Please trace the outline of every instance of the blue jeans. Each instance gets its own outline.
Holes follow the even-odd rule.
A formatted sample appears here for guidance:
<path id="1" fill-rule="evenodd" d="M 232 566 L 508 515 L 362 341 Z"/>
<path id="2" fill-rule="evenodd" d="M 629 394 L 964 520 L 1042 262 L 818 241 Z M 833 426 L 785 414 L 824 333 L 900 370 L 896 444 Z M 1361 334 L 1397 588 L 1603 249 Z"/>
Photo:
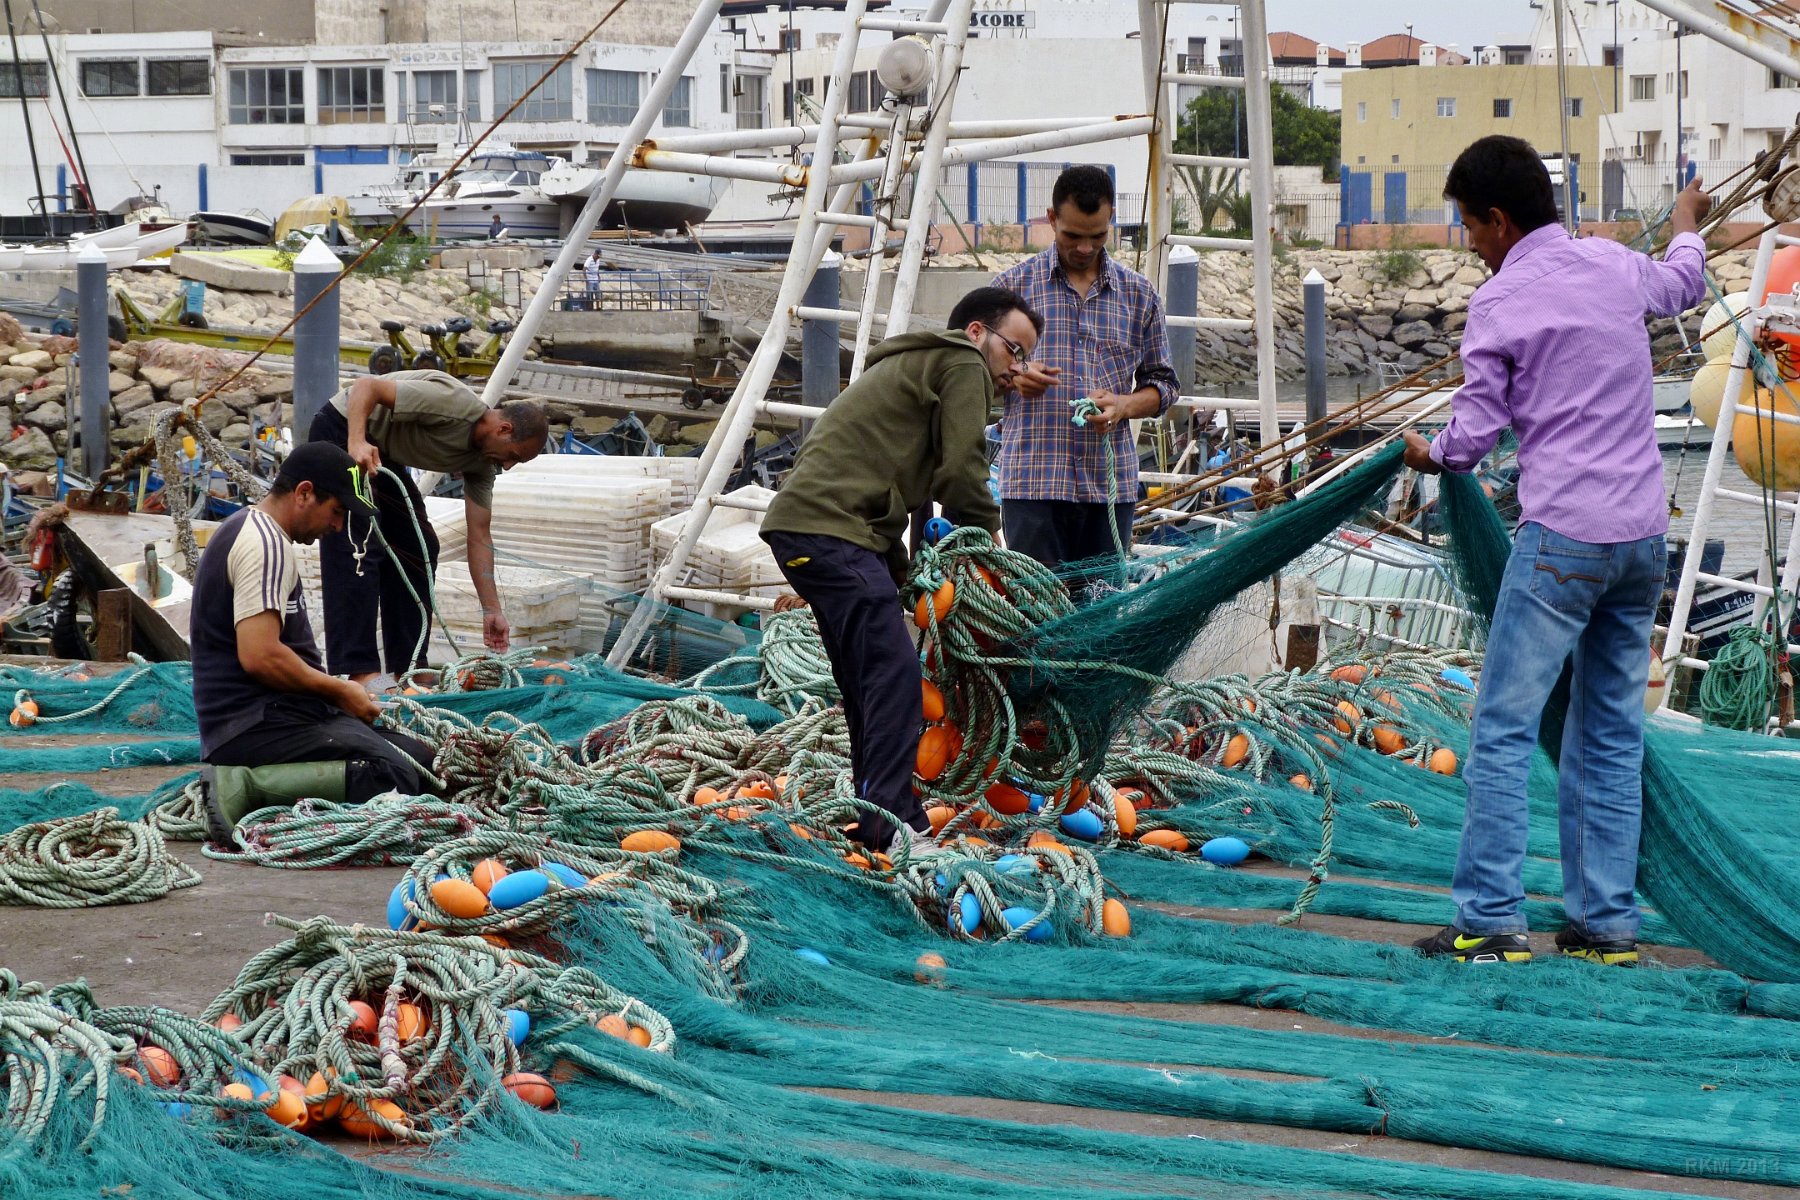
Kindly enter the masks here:
<path id="1" fill-rule="evenodd" d="M 1651 627 L 1666 573 L 1666 546 L 1661 536 L 1618 544 L 1593 544 L 1568 538 L 1534 522 L 1519 527 L 1497 600 L 1475 711 L 1470 754 L 1464 773 L 1468 796 L 1461 844 L 1452 888 L 1457 928 L 1474 936 L 1527 932 L 1521 910 L 1529 812 L 1527 778 L 1544 708 L 1567 661 L 1572 659 L 1572 692 L 1562 742 L 1559 782 L 1560 833 L 1566 910 L 1574 929 L 1594 940 L 1634 940 L 1641 919 L 1634 898 L 1641 815 L 1643 699 L 1648 678 Z"/>

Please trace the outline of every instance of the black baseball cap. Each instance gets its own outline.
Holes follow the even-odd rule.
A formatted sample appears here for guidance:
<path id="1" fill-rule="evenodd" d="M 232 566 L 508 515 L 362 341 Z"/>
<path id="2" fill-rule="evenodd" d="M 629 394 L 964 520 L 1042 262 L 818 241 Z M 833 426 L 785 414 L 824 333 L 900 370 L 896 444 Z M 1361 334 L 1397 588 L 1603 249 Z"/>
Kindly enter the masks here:
<path id="1" fill-rule="evenodd" d="M 372 516 L 376 511 L 372 489 L 372 481 L 345 449 L 327 441 L 309 441 L 298 446 L 284 459 L 276 478 L 291 484 L 310 482 L 317 493 L 336 497 L 348 511 Z"/>

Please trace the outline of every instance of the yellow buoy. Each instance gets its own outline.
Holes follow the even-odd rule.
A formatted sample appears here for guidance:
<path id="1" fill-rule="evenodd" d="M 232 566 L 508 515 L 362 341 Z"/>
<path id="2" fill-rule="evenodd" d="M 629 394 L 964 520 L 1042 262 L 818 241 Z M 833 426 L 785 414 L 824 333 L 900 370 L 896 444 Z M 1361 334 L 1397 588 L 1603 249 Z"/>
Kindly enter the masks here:
<path id="1" fill-rule="evenodd" d="M 1706 312 L 1701 325 L 1703 352 L 1708 360 L 1731 356 L 1739 332 L 1732 318 L 1741 316 L 1750 308 L 1748 292 L 1737 292 L 1726 295 L 1722 300 L 1714 302 Z"/>
<path id="2" fill-rule="evenodd" d="M 1696 372 L 1690 381 L 1689 402 L 1694 415 L 1710 428 L 1717 428 L 1718 417 L 1731 373 L 1729 356 L 1721 356 L 1710 360 Z M 1748 374 L 1741 385 L 1737 403 L 1741 407 L 1766 405 L 1770 388 L 1752 373 Z"/>
<path id="3" fill-rule="evenodd" d="M 1800 490 L 1800 424 L 1776 419 L 1775 413 L 1800 419 L 1800 406 L 1786 394 L 1764 393 L 1759 389 L 1753 406 L 1748 398 L 1740 396 L 1740 406 L 1732 429 L 1732 450 L 1743 474 L 1765 487 L 1780 491 Z"/>

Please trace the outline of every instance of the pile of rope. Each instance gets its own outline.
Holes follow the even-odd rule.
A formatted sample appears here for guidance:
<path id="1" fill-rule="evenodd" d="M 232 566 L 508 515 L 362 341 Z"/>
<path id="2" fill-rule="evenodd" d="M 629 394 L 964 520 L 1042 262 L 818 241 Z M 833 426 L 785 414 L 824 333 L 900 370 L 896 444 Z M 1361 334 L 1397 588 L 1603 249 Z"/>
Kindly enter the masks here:
<path id="1" fill-rule="evenodd" d="M 302 1083 L 309 1125 L 335 1119 L 355 1136 L 424 1143 L 442 1139 L 493 1106 L 505 1091 L 539 1107 L 554 1103 L 554 1089 L 544 1071 L 555 1073 L 555 1039 L 588 1024 L 662 1054 L 674 1049 L 674 1031 L 663 1015 L 582 968 L 559 965 L 542 956 L 475 937 L 342 926 L 319 917 L 302 922 L 270 917 L 294 936 L 252 958 L 229 988 L 209 1005 L 202 1018 L 232 1025 L 254 1064 L 269 1075 Z M 611 1072 L 621 1081 L 637 1085 L 636 1074 L 623 1066 Z"/>
<path id="2" fill-rule="evenodd" d="M 0 840 L 0 903 L 51 908 L 76 908 L 145 902 L 162 898 L 171 891 L 200 883 L 200 875 L 169 854 L 162 834 L 148 822 L 122 820 L 116 808 L 102 808 L 91 812 L 18 826 Z"/>

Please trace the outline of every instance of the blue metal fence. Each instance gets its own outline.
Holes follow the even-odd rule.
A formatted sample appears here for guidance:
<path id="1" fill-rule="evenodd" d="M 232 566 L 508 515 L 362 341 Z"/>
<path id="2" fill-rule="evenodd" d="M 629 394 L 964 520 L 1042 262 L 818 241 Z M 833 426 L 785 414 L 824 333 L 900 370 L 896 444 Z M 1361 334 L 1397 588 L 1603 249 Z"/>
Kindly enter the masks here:
<path id="1" fill-rule="evenodd" d="M 556 306 L 561 311 L 703 311 L 708 308 L 713 271 L 685 268 L 620 270 L 603 270 L 591 279 L 579 266 L 564 281 Z"/>

